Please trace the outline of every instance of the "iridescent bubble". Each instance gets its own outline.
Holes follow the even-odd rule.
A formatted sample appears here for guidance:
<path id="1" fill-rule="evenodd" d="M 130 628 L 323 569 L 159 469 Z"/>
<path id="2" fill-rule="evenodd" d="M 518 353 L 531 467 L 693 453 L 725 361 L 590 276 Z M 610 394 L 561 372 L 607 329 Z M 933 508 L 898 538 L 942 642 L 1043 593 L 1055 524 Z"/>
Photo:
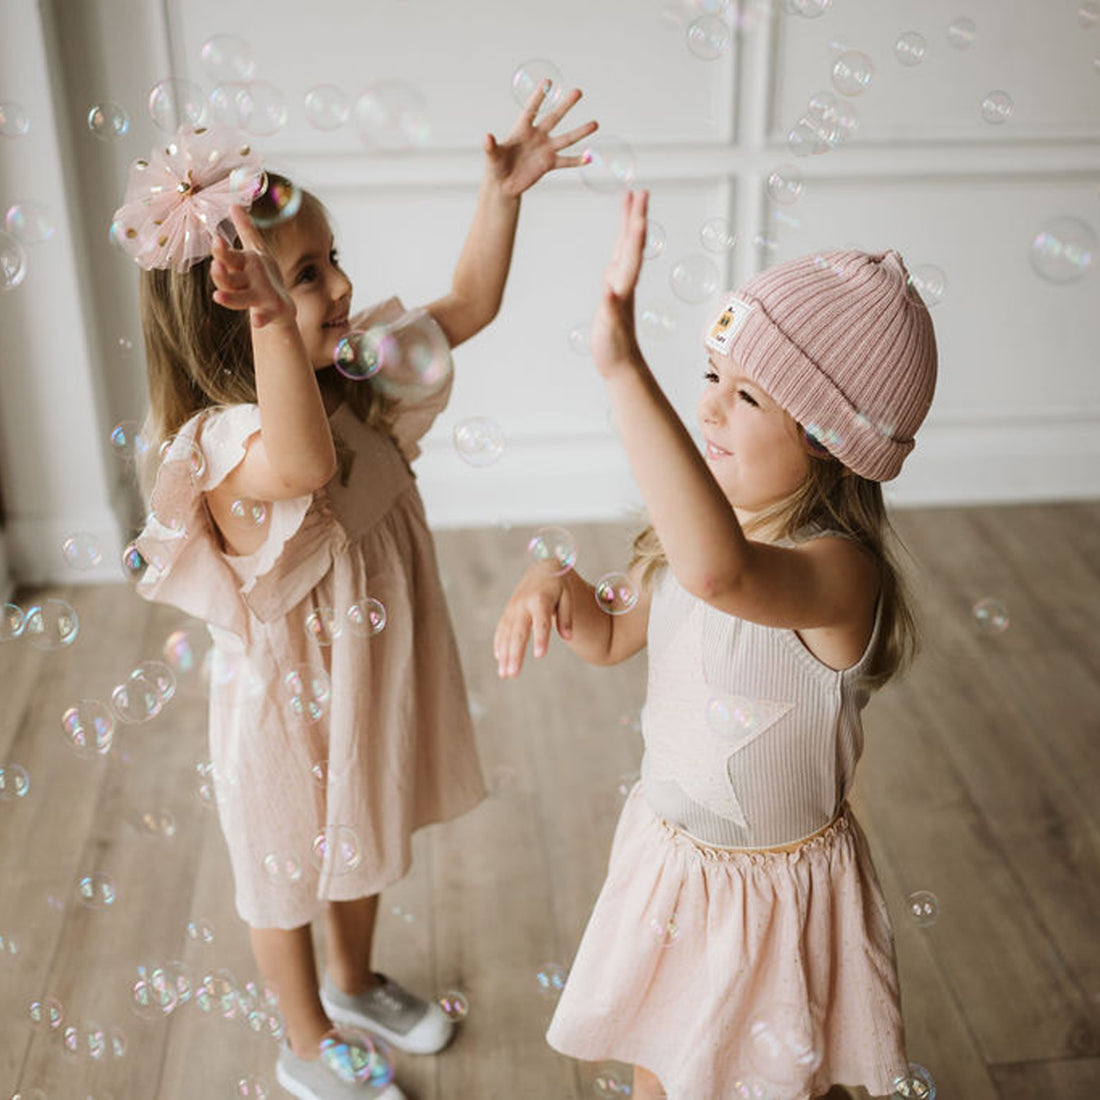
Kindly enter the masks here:
<path id="1" fill-rule="evenodd" d="M 590 355 L 590 324 L 586 322 L 575 326 L 569 331 L 568 340 L 571 350 L 579 356 L 585 357 Z"/>
<path id="2" fill-rule="evenodd" d="M 24 281 L 26 274 L 26 255 L 21 245 L 13 236 L 6 232 L 0 232 L 0 292 L 6 292 L 15 289 Z"/>
<path id="3" fill-rule="evenodd" d="M 823 1045 L 820 1024 L 802 1007 L 793 1004 L 779 1003 L 755 1013 L 750 1022 L 743 1053 L 743 1062 L 766 1083 L 782 1089 L 806 1089 L 814 1072 L 823 1060 Z"/>
<path id="4" fill-rule="evenodd" d="M 104 141 L 116 140 L 125 136 L 130 130 L 130 119 L 126 110 L 118 104 L 110 101 L 94 104 L 90 109 L 87 118 L 87 125 L 92 134 Z"/>
<path id="5" fill-rule="evenodd" d="M 30 788 L 30 780 L 26 768 L 19 764 L 9 763 L 0 765 L 0 801 L 9 801 L 13 799 L 25 797 Z"/>
<path id="6" fill-rule="evenodd" d="M 309 771 L 312 779 L 318 786 L 323 788 L 327 786 L 328 776 L 328 765 L 326 760 L 316 760 L 310 764 Z"/>
<path id="7" fill-rule="evenodd" d="M 908 282 L 917 292 L 927 307 L 931 308 L 940 303 L 946 294 L 947 284 L 947 278 L 942 269 L 935 265 L 929 264 L 920 264 L 910 269 Z"/>
<path id="8" fill-rule="evenodd" d="M 205 918 L 188 921 L 186 928 L 187 939 L 208 944 L 214 942 L 215 935 L 213 923 Z"/>
<path id="9" fill-rule="evenodd" d="M 736 695 L 722 695 L 711 698 L 708 702 L 706 713 L 707 722 L 712 731 L 720 737 L 735 743 L 740 741 L 753 732 L 759 724 L 759 718 L 756 702 L 751 697 Z"/>
<path id="10" fill-rule="evenodd" d="M 149 720 L 159 714 L 162 706 L 154 683 L 135 670 L 127 680 L 115 686 L 111 696 L 111 704 L 114 715 L 120 721 L 127 724 L 138 724 Z"/>
<path id="11" fill-rule="evenodd" d="M 391 913 L 405 924 L 410 925 L 416 922 L 416 918 L 415 914 L 398 905 L 391 907 Z"/>
<path id="12" fill-rule="evenodd" d="M 268 1100 L 269 1092 L 267 1083 L 261 1078 L 254 1076 L 238 1078 L 236 1085 L 236 1096 L 244 1100 Z"/>
<path id="13" fill-rule="evenodd" d="M 1090 28 L 1097 25 L 1100 20 L 1100 0 L 1086 0 L 1078 6 L 1078 19 L 1081 26 L 1086 28 Z"/>
<path id="14" fill-rule="evenodd" d="M 388 1048 L 381 1040 L 368 1032 L 340 1026 L 321 1040 L 321 1061 L 342 1081 L 353 1084 L 366 1084 L 378 1088 L 388 1085 L 393 1078 L 394 1072 L 391 1055 Z"/>
<path id="15" fill-rule="evenodd" d="M 939 903 L 936 895 L 928 891 L 916 891 L 908 896 L 907 907 L 911 917 L 918 926 L 924 927 L 932 924 L 937 920 L 939 913 Z"/>
<path id="16" fill-rule="evenodd" d="M 29 1086 L 22 1088 L 12 1095 L 11 1100 L 48 1100 L 48 1096 L 43 1089 L 33 1086 Z M 89 1100 L 95 1100 L 94 1096 L 86 1099 Z"/>
<path id="17" fill-rule="evenodd" d="M 362 601 L 354 603 L 349 607 L 346 616 L 350 633 L 357 637 L 371 637 L 378 634 L 385 627 L 387 620 L 387 613 L 383 604 L 375 598 L 370 597 Z"/>
<path id="18" fill-rule="evenodd" d="M 133 812 L 128 819 L 136 831 L 143 836 L 164 839 L 170 839 L 175 835 L 177 827 L 174 816 L 170 811 L 163 809 L 147 809 Z"/>
<path id="19" fill-rule="evenodd" d="M 184 126 L 200 126 L 205 113 L 205 100 L 201 87 L 195 82 L 180 78 L 170 78 L 153 85 L 148 98 L 148 113 L 159 128 L 171 133 Z"/>
<path id="20" fill-rule="evenodd" d="M 1088 223 L 1075 217 L 1061 216 L 1045 222 L 1033 237 L 1029 257 L 1032 268 L 1042 279 L 1057 285 L 1070 284 L 1083 279 L 1094 266 L 1098 250 L 1097 234 Z"/>
<path id="21" fill-rule="evenodd" d="M 894 47 L 895 56 L 899 63 L 907 67 L 913 67 L 918 65 L 924 60 L 927 49 L 927 41 L 924 36 L 915 31 L 906 31 L 901 34 L 895 42 Z"/>
<path id="22" fill-rule="evenodd" d="M 686 40 L 690 52 L 698 58 L 709 61 L 714 60 L 729 52 L 732 41 L 732 32 L 728 23 L 719 16 L 707 14 L 696 19 L 687 27 Z"/>
<path id="23" fill-rule="evenodd" d="M 974 45 L 976 37 L 976 24 L 970 17 L 960 16 L 955 19 L 948 25 L 946 35 L 949 45 L 960 50 L 965 50 L 970 48 Z"/>
<path id="24" fill-rule="evenodd" d="M 146 682 L 151 685 L 157 697 L 158 702 L 163 705 L 170 701 L 175 693 L 177 685 L 175 674 L 169 665 L 162 661 L 153 659 L 144 661 L 137 665 L 131 674 L 130 679 Z"/>
<path id="25" fill-rule="evenodd" d="M 228 969 L 221 968 L 204 974 L 194 993 L 194 1001 L 202 1011 L 208 1013 L 215 1013 L 227 1020 L 236 1018 L 240 1009 L 240 988 L 234 976 Z"/>
<path id="26" fill-rule="evenodd" d="M 821 125 L 803 115 L 787 133 L 787 145 L 790 152 L 797 157 L 803 157 L 827 151 L 830 145 L 820 137 Z"/>
<path id="27" fill-rule="evenodd" d="M 5 642 L 13 640 L 21 635 L 25 624 L 25 613 L 22 608 L 13 603 L 4 603 L 3 612 L 0 616 L 0 642 Z"/>
<path id="28" fill-rule="evenodd" d="M 632 1095 L 633 1091 L 631 1076 L 614 1067 L 608 1066 L 601 1066 L 598 1070 L 593 1084 L 594 1094 L 598 1097 L 615 1097 Z"/>
<path id="29" fill-rule="evenodd" d="M 932 1075 L 926 1068 L 917 1063 L 909 1062 L 906 1074 L 895 1078 L 892 1084 L 893 1090 L 890 1100 L 936 1100 L 937 1091 Z"/>
<path id="30" fill-rule="evenodd" d="M 131 581 L 139 581 L 144 574 L 149 564 L 143 556 L 135 543 L 131 543 L 123 550 L 122 563 L 124 575 Z"/>
<path id="31" fill-rule="evenodd" d="M 335 609 L 328 607 L 323 607 L 312 610 L 305 620 L 305 627 L 307 635 L 313 638 L 319 646 L 328 647 L 342 634 L 342 624 L 338 618 Z"/>
<path id="32" fill-rule="evenodd" d="M 781 165 L 770 173 L 767 185 L 769 195 L 776 202 L 786 205 L 793 204 L 800 196 L 804 186 L 802 172 L 793 165 Z"/>
<path id="33" fill-rule="evenodd" d="M 564 987 L 567 975 L 566 969 L 555 962 L 549 962 L 542 965 L 536 972 L 535 978 L 540 992 L 549 997 L 557 997 Z"/>
<path id="34" fill-rule="evenodd" d="M 284 853 L 271 852 L 265 855 L 262 862 L 262 868 L 269 881 L 273 883 L 297 883 L 302 877 L 302 867 L 300 861 L 294 856 Z"/>
<path id="35" fill-rule="evenodd" d="M 62 1003 L 55 998 L 49 997 L 29 1001 L 27 1010 L 29 1019 L 34 1027 L 41 1030 L 55 1030 L 60 1026 L 64 1017 L 64 1009 Z"/>
<path id="36" fill-rule="evenodd" d="M 134 458 L 144 453 L 147 448 L 147 442 L 141 434 L 141 427 L 136 421 L 125 420 L 119 422 L 112 430 L 110 436 L 110 442 L 113 452 L 124 460 Z"/>
<path id="37" fill-rule="evenodd" d="M 230 509 L 231 517 L 243 528 L 256 528 L 263 525 L 267 517 L 267 507 L 262 501 L 243 498 L 232 502 Z"/>
<path id="38" fill-rule="evenodd" d="M 264 176 L 265 186 L 263 192 L 257 196 L 250 209 L 250 216 L 257 227 L 267 229 L 289 220 L 295 216 L 301 207 L 302 199 L 301 189 L 295 184 L 287 180 Z"/>
<path id="39" fill-rule="evenodd" d="M 643 257 L 648 260 L 656 259 L 663 251 L 666 243 L 667 235 L 663 226 L 659 222 L 648 218 L 646 239 L 643 251 Z"/>
<path id="40" fill-rule="evenodd" d="M 24 245 L 34 245 L 47 242 L 53 236 L 55 227 L 49 211 L 43 206 L 29 202 L 20 202 L 12 205 L 7 211 L 5 217 L 5 225 L 8 232 Z"/>
<path id="41" fill-rule="evenodd" d="M 310 722 L 318 722 L 325 712 L 331 695 L 331 684 L 327 673 L 322 669 L 314 669 L 306 663 L 295 667 L 286 673 L 283 680 L 284 691 L 291 714 Z"/>
<path id="42" fill-rule="evenodd" d="M 605 574 L 594 584 L 594 593 L 597 604 L 606 614 L 617 615 L 625 614 L 634 608 L 638 599 L 638 593 L 631 579 L 626 573 L 617 571 Z"/>
<path id="43" fill-rule="evenodd" d="M 95 1021 L 86 1020 L 79 1025 L 68 1025 L 64 1030 L 62 1036 L 63 1048 L 65 1052 L 76 1057 L 84 1057 L 100 1062 L 109 1051 L 108 1035 L 102 1025 Z"/>
<path id="44" fill-rule="evenodd" d="M 248 85 L 241 101 L 243 112 L 242 125 L 247 131 L 258 136 L 272 136 L 284 127 L 288 118 L 288 109 L 284 93 L 274 85 L 263 81 L 256 81 Z"/>
<path id="45" fill-rule="evenodd" d="M 27 609 L 23 629 L 23 636 L 38 649 L 53 650 L 70 645 L 76 640 L 79 629 L 79 618 L 74 608 L 63 599 L 49 598 L 33 605 Z"/>
<path id="46" fill-rule="evenodd" d="M 362 856 L 361 846 L 358 836 L 350 826 L 342 825 L 333 825 L 327 827 L 314 838 L 311 855 L 314 865 L 318 870 L 335 875 L 347 874 L 359 866 Z"/>
<path id="47" fill-rule="evenodd" d="M 874 66 L 869 56 L 859 51 L 849 50 L 841 54 L 834 63 L 832 71 L 832 82 L 837 91 L 846 96 L 855 96 L 863 93 L 870 84 L 874 75 Z"/>
<path id="48" fill-rule="evenodd" d="M 20 950 L 20 945 L 18 941 L 11 936 L 0 933 L 0 957 L 5 956 L 14 957 L 18 955 Z"/>
<path id="49" fill-rule="evenodd" d="M 204 43 L 201 49 L 201 60 L 204 68 L 212 80 L 217 83 L 224 81 L 250 81 L 255 73 L 256 65 L 252 49 L 247 42 L 234 35 L 223 34 L 213 36 Z"/>
<path id="50" fill-rule="evenodd" d="M 326 131 L 336 130 L 346 122 L 350 113 L 350 104 L 347 96 L 341 88 L 332 84 L 318 84 L 309 89 L 304 98 L 304 107 L 307 120 L 315 129 Z"/>
<path id="51" fill-rule="evenodd" d="M 473 417 L 464 419 L 454 426 L 452 436 L 455 449 L 461 459 L 469 465 L 476 467 L 485 467 L 493 464 L 501 458 L 505 448 L 505 438 L 503 430 L 494 420 L 484 417 Z"/>
<path id="52" fill-rule="evenodd" d="M 1010 621 L 1009 612 L 1003 603 L 993 597 L 986 597 L 979 600 L 973 605 L 972 612 L 973 622 L 979 633 L 986 635 L 995 635 L 1003 633 L 1008 628 Z"/>
<path id="53" fill-rule="evenodd" d="M 981 105 L 981 115 L 984 121 L 992 125 L 1001 125 L 1012 117 L 1014 105 L 1012 98 L 1007 92 L 1000 90 L 995 90 L 988 93 L 983 99 Z"/>
<path id="54" fill-rule="evenodd" d="M 334 366 L 343 376 L 354 381 L 361 381 L 371 377 L 379 370 L 382 362 L 379 347 L 381 330 L 372 330 L 368 331 L 352 330 L 346 334 L 338 341 L 334 350 Z"/>
<path id="55" fill-rule="evenodd" d="M 424 146 L 431 136 L 425 101 L 420 92 L 410 84 L 396 80 L 379 82 L 368 87 L 358 99 L 355 108 L 356 122 L 362 139 L 367 145 L 395 148 Z"/>
<path id="56" fill-rule="evenodd" d="M 831 0 L 783 0 L 783 9 L 789 14 L 795 15 L 810 19 L 820 17 L 830 6 Z"/>
<path id="57" fill-rule="evenodd" d="M 247 83 L 237 82 L 225 82 L 215 87 L 210 93 L 209 102 L 214 121 L 222 125 L 240 129 L 243 128 L 248 106 L 249 87 Z"/>
<path id="58" fill-rule="evenodd" d="M 708 252 L 718 254 L 728 252 L 736 246 L 737 240 L 737 235 L 729 221 L 721 217 L 714 217 L 702 222 L 699 234 L 702 247 Z"/>
<path id="59" fill-rule="evenodd" d="M 62 556 L 68 566 L 76 570 L 85 571 L 91 570 L 102 561 L 102 548 L 97 537 L 84 531 L 67 536 L 62 545 Z"/>
<path id="60" fill-rule="evenodd" d="M 680 937 L 680 930 L 674 915 L 663 919 L 652 917 L 648 922 L 648 927 L 655 940 L 658 947 L 666 948 L 674 944 Z"/>
<path id="61" fill-rule="evenodd" d="M 638 314 L 638 325 L 640 333 L 645 337 L 656 339 L 667 339 L 673 335 L 677 328 L 677 321 L 674 309 L 670 304 L 663 302 L 652 302 L 640 307 Z"/>
<path id="62" fill-rule="evenodd" d="M 159 455 L 162 462 L 166 467 L 170 463 L 178 464 L 178 469 L 194 480 L 200 479 L 205 471 L 206 467 L 205 457 L 200 447 L 193 440 L 178 440 L 173 436 L 162 443 L 159 450 Z"/>
<path id="63" fill-rule="evenodd" d="M 575 563 L 577 554 L 575 539 L 567 529 L 553 526 L 539 528 L 529 540 L 527 548 L 529 558 L 536 564 L 546 563 L 552 566 L 554 572 L 560 575 L 571 569 Z"/>
<path id="64" fill-rule="evenodd" d="M 102 872 L 94 872 L 79 878 L 76 887 L 76 898 L 81 904 L 90 909 L 102 910 L 108 908 L 115 903 L 116 897 L 115 885 L 110 876 Z"/>
<path id="65" fill-rule="evenodd" d="M 436 1002 L 448 1018 L 455 1021 L 460 1021 L 467 1017 L 469 1010 L 468 1000 L 464 994 L 458 991 L 450 990 L 440 994 L 436 999 Z"/>
<path id="66" fill-rule="evenodd" d="M 78 755 L 86 758 L 107 754 L 112 747 L 115 728 L 115 720 L 109 708 L 104 702 L 94 699 L 81 699 L 76 706 L 68 708 L 62 716 L 61 723 L 64 734 Z"/>
<path id="67" fill-rule="evenodd" d="M 415 396 L 440 385 L 448 376 L 452 368 L 450 347 L 441 329 L 435 324 L 414 323 L 395 330 L 379 329 L 383 334 L 377 344 L 380 361 L 380 375 L 378 381 L 384 392 L 399 396 Z"/>
<path id="68" fill-rule="evenodd" d="M 533 59 L 523 63 L 514 70 L 512 81 L 512 89 L 513 97 L 518 106 L 525 107 L 536 89 L 546 81 L 550 80 L 550 87 L 540 108 L 540 113 L 557 105 L 564 93 L 563 77 L 556 65 L 546 59 Z"/>
<path id="69" fill-rule="evenodd" d="M 186 630 L 178 630 L 170 634 L 165 641 L 163 651 L 166 663 L 178 674 L 190 672 L 195 666 L 196 661 L 194 647 L 190 636 Z"/>
<path id="70" fill-rule="evenodd" d="M 579 170 L 582 181 L 585 185 L 599 192 L 613 192 L 629 187 L 635 177 L 635 159 L 633 151 L 627 143 L 617 136 L 596 134 L 587 144 L 582 154 L 582 163 Z"/>
<path id="71" fill-rule="evenodd" d="M 15 138 L 23 136 L 29 131 L 30 121 L 25 109 L 19 104 L 13 101 L 0 102 L 0 136 L 8 138 Z"/>
<path id="72" fill-rule="evenodd" d="M 700 253 L 687 255 L 673 266 L 670 275 L 670 285 L 673 292 L 679 299 L 690 304 L 697 304 L 706 301 L 718 291 L 721 280 L 719 268 L 709 257 Z"/>

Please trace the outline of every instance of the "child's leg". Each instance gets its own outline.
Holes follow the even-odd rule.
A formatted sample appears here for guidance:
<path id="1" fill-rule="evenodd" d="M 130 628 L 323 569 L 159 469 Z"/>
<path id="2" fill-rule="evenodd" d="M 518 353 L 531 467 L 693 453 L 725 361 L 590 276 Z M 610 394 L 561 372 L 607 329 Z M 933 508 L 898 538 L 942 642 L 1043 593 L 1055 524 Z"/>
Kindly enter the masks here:
<path id="1" fill-rule="evenodd" d="M 665 1100 L 666 1094 L 657 1077 L 649 1071 L 639 1066 L 634 1066 L 633 1095 L 634 1100 Z"/>
<path id="2" fill-rule="evenodd" d="M 376 895 L 351 901 L 332 901 L 327 904 L 325 912 L 327 953 L 326 958 L 326 971 L 333 984 L 342 992 L 356 996 L 380 983 L 371 968 L 372 943 L 379 899 Z"/>
<path id="3" fill-rule="evenodd" d="M 295 929 L 249 928 L 254 955 L 263 978 L 278 990 L 279 1005 L 286 1023 L 291 1047 L 295 1054 L 305 1059 L 317 1059 L 320 1041 L 333 1026 L 319 1000 L 317 973 L 309 924 Z"/>

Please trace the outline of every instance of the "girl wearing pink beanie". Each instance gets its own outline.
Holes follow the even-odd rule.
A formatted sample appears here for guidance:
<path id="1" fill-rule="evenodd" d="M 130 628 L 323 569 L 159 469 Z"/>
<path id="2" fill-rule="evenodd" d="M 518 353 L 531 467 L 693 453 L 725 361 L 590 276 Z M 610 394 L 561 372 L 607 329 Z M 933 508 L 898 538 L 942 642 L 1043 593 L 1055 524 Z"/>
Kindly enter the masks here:
<path id="1" fill-rule="evenodd" d="M 925 1072 L 907 1064 L 892 930 L 865 838 L 846 801 L 863 744 L 860 713 L 870 694 L 903 668 L 915 650 L 914 621 L 892 553 L 880 482 L 896 476 L 933 398 L 937 353 L 931 321 L 897 253 L 833 252 L 779 264 L 730 294 L 706 334 L 705 388 L 698 411 L 706 452 L 700 452 L 644 362 L 634 334 L 634 297 L 646 234 L 647 194 L 627 194 L 621 230 L 591 333 L 592 352 L 652 524 L 635 541 L 626 614 L 607 614 L 603 593 L 574 572 L 533 565 L 518 585 L 497 627 L 494 648 L 501 677 L 518 675 L 531 634 L 536 658 L 546 652 L 551 624 L 577 655 L 594 664 L 616 664 L 649 645 L 641 779 L 626 800 L 613 842 L 608 872 L 548 1032 L 549 1044 L 574 1058 L 633 1062 L 635 1100 L 735 1097 L 810 1100 L 838 1085 L 864 1086 L 872 1095 L 929 1095 Z"/>

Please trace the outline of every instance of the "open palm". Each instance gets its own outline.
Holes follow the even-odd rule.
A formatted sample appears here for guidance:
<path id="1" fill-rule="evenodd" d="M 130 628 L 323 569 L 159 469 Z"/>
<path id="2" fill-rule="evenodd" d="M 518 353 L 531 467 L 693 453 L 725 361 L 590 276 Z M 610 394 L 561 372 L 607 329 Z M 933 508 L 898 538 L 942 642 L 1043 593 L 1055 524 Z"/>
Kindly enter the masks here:
<path id="1" fill-rule="evenodd" d="M 605 271 L 601 301 L 591 324 L 590 337 L 592 355 L 598 371 L 606 378 L 625 361 L 640 355 L 635 333 L 634 298 L 642 263 L 647 231 L 648 191 L 628 192 L 624 197 L 620 230 L 611 259 Z"/>

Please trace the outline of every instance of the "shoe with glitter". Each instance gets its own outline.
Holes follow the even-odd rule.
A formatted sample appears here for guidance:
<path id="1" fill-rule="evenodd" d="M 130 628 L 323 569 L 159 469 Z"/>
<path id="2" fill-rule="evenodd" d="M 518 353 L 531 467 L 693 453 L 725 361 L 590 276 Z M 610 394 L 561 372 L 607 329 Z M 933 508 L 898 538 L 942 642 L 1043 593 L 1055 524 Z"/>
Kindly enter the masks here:
<path id="1" fill-rule="evenodd" d="M 321 991 L 322 1004 L 335 1025 L 345 1024 L 373 1032 L 402 1051 L 421 1054 L 435 1053 L 443 1049 L 453 1036 L 454 1024 L 437 1004 L 421 999 L 384 975 L 379 973 L 380 983 L 363 994 L 351 995 L 343 993 L 326 976 Z"/>
<path id="2" fill-rule="evenodd" d="M 379 1090 L 377 1086 L 368 1081 L 358 1082 L 345 1079 L 323 1059 L 309 1060 L 301 1058 L 284 1042 L 280 1050 L 276 1065 L 276 1078 L 280 1086 L 299 1100 L 382 1100 L 407 1100 L 406 1096 L 392 1081 Z"/>

